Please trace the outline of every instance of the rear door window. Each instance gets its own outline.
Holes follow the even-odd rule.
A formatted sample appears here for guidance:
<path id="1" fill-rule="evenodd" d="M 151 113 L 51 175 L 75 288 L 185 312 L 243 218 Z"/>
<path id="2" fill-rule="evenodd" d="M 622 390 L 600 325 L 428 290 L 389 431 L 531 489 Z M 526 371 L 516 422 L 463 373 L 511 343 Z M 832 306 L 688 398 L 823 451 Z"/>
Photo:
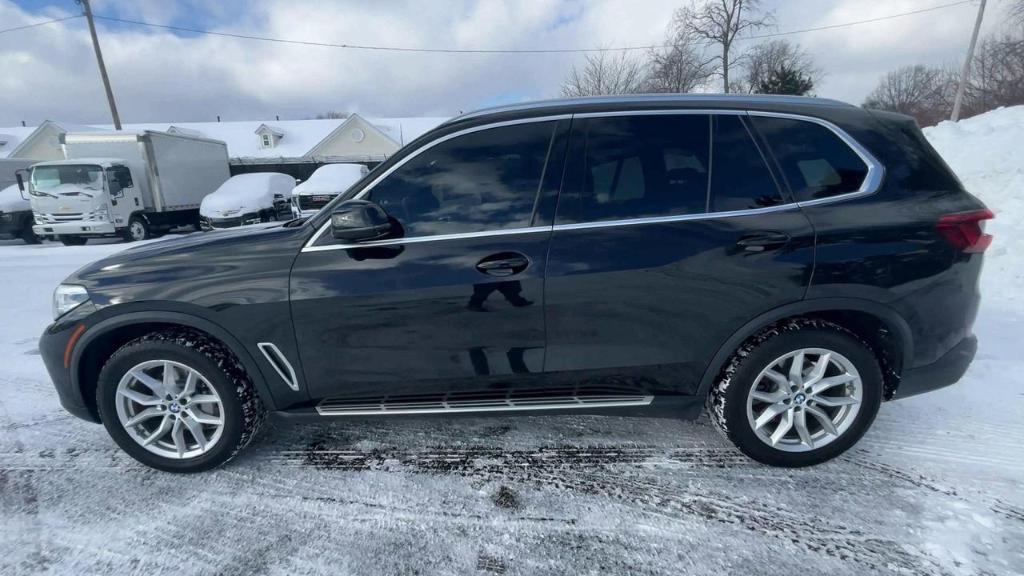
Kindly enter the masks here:
<path id="1" fill-rule="evenodd" d="M 713 144 L 710 212 L 719 212 L 763 208 L 782 204 L 784 199 L 758 147 L 740 117 L 736 115 L 714 115 L 713 120 Z"/>
<path id="2" fill-rule="evenodd" d="M 868 166 L 855 151 L 830 129 L 817 123 L 796 119 L 751 115 L 751 120 L 756 129 L 766 140 L 796 200 L 801 201 L 815 200 L 858 191 L 868 174 Z"/>

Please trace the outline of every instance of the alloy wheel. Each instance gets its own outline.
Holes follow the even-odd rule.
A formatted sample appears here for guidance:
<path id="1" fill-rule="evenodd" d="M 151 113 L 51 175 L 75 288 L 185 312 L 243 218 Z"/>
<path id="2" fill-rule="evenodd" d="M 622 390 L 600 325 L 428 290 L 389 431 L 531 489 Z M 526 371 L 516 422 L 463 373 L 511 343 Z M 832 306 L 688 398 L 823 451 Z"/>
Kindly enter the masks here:
<path id="1" fill-rule="evenodd" d="M 225 421 L 223 404 L 217 391 L 201 373 L 185 364 L 168 360 L 150 360 L 139 364 L 127 371 L 121 379 L 116 390 L 115 406 L 120 422 L 131 438 L 146 450 L 165 458 L 178 459 L 194 458 L 207 452 L 217 444 L 223 434 Z"/>
<path id="2" fill-rule="evenodd" d="M 760 372 L 748 394 L 747 403 L 748 423 L 761 441 L 777 449 L 789 452 L 803 452 L 821 448 L 842 436 L 852 425 L 860 409 L 863 397 L 863 386 L 860 376 L 852 362 L 837 352 L 820 348 L 804 348 L 786 354 L 776 359 Z"/>

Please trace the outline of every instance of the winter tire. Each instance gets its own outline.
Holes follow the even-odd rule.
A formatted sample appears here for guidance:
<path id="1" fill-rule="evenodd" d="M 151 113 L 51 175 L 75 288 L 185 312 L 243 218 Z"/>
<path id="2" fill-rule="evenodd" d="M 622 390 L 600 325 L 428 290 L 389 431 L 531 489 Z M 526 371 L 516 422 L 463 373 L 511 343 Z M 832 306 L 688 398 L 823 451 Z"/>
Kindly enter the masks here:
<path id="1" fill-rule="evenodd" d="M 709 409 L 712 421 L 740 450 L 753 459 L 772 466 L 799 467 L 822 463 L 843 453 L 858 441 L 874 420 L 882 399 L 883 379 L 878 360 L 871 348 L 849 331 L 833 323 L 815 320 L 798 320 L 775 325 L 750 338 L 734 355 L 712 389 L 709 399 Z"/>
<path id="2" fill-rule="evenodd" d="M 133 458 L 150 467 L 165 471 L 186 473 L 205 471 L 223 464 L 232 458 L 253 439 L 265 416 L 265 410 L 251 382 L 233 355 L 218 343 L 196 333 L 183 329 L 152 333 L 127 343 L 114 353 L 101 370 L 97 390 L 97 400 L 100 418 L 108 432 L 118 445 Z"/>

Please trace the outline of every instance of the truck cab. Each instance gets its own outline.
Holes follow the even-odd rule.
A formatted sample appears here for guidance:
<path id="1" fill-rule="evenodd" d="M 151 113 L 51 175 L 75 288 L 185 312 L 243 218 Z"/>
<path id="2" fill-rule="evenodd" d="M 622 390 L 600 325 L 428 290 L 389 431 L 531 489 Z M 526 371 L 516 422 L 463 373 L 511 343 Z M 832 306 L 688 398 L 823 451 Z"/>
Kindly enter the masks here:
<path id="1" fill-rule="evenodd" d="M 88 237 L 114 236 L 127 227 L 133 214 L 143 205 L 141 193 L 135 185 L 132 172 L 124 160 L 116 158 L 77 158 L 68 160 L 42 162 L 32 166 L 27 186 L 35 221 L 33 229 L 37 235 L 55 235 L 64 243 L 70 245 L 84 244 Z"/>

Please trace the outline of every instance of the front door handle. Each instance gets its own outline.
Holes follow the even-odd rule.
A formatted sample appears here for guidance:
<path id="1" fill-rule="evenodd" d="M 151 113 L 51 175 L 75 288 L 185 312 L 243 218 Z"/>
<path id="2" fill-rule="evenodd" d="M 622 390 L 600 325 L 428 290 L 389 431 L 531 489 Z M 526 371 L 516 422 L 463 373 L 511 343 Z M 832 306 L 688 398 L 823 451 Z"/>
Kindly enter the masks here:
<path id="1" fill-rule="evenodd" d="M 477 270 L 487 275 L 501 277 L 517 274 L 525 270 L 530 265 L 530 260 L 525 255 L 515 252 L 506 252 L 492 255 L 485 258 L 478 262 L 476 266 Z"/>
<path id="2" fill-rule="evenodd" d="M 766 250 L 780 247 L 786 245 L 791 241 L 791 237 L 787 234 L 778 232 L 758 232 L 745 235 L 735 244 L 745 250 L 753 252 L 761 252 Z"/>

